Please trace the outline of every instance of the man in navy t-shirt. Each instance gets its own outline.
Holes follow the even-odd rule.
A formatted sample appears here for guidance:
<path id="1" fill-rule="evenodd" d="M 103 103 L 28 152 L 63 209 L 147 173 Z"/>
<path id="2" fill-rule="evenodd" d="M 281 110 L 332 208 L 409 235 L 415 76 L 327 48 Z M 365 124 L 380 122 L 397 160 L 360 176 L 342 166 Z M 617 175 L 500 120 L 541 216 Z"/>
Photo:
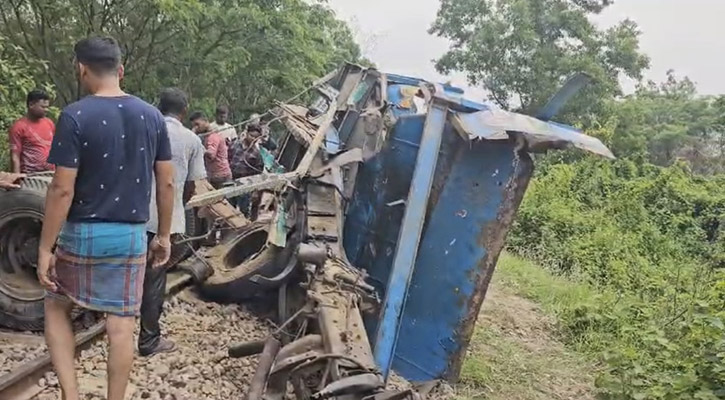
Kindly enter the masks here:
<path id="1" fill-rule="evenodd" d="M 140 309 L 147 250 L 147 244 L 154 264 L 161 265 L 168 261 L 170 249 L 170 229 L 174 198 L 173 169 L 169 139 L 163 117 L 155 107 L 120 90 L 119 77 L 122 72 L 120 47 L 112 38 L 90 38 L 79 41 L 74 48 L 81 83 L 90 95 L 66 107 L 59 117 L 48 162 L 56 166 L 56 172 L 47 193 L 43 226 L 39 247 L 38 277 L 46 289 L 45 309 L 46 339 L 65 400 L 79 399 L 74 367 L 74 341 L 70 315 L 73 305 L 106 313 L 106 330 L 110 344 L 107 372 L 109 400 L 123 400 L 133 359 L 134 344 L 133 337 L 135 318 Z M 159 223 L 157 237 L 148 245 L 145 226 L 148 219 L 153 173 L 156 177 L 156 199 Z"/>

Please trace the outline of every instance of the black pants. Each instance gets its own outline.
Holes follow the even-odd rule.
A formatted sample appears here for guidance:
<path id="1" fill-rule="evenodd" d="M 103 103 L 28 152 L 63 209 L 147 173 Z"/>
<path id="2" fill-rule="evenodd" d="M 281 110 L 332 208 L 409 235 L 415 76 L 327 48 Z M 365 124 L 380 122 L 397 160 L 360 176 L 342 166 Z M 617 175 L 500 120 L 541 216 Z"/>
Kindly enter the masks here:
<path id="1" fill-rule="evenodd" d="M 166 267 L 153 268 L 151 260 L 147 261 L 143 287 L 143 293 L 141 309 L 141 321 L 140 332 L 138 340 L 138 348 L 140 353 L 145 354 L 153 352 L 159 344 L 161 337 L 161 331 L 159 323 L 160 318 L 163 308 L 167 278 Z M 155 235 L 148 232 L 148 244 L 150 244 Z"/>

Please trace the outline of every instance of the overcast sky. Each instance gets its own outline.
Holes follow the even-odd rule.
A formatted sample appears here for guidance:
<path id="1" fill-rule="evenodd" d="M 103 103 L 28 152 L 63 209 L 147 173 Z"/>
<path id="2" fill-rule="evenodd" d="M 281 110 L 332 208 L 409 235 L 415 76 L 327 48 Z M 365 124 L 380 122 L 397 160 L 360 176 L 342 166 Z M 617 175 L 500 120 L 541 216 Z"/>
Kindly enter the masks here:
<path id="1" fill-rule="evenodd" d="M 604 28 L 628 17 L 638 23 L 642 32 L 641 49 L 651 57 L 651 68 L 646 75 L 647 79 L 663 80 L 668 69 L 674 69 L 679 76 L 687 75 L 696 83 L 701 94 L 725 94 L 725 47 L 722 43 L 725 38 L 725 0 L 618 0 L 595 20 Z M 366 56 L 376 63 L 379 68 L 387 72 L 401 73 L 438 81 L 452 79 L 455 84 L 465 86 L 465 77 L 460 74 L 449 77 L 441 77 L 435 70 L 431 61 L 444 53 L 447 48 L 447 41 L 427 34 L 427 30 L 434 20 L 440 0 L 328 0 L 341 18 L 349 22 L 356 34 Z"/>

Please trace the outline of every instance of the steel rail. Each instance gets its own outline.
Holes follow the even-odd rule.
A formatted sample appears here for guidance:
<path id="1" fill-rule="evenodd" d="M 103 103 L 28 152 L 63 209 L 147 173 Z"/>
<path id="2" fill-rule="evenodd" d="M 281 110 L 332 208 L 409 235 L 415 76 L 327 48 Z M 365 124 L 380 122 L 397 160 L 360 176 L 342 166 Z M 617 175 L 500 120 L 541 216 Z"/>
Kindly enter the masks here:
<path id="1" fill-rule="evenodd" d="M 32 399 L 44 389 L 37 386 L 37 382 L 44 374 L 52 369 L 52 365 L 50 356 L 47 352 L 36 358 L 30 360 L 21 365 L 11 372 L 0 377 L 0 400 L 19 399 Z M 83 331 L 75 335 L 75 342 L 76 352 L 87 347 L 104 336 L 105 330 L 105 319 L 96 323 Z M 188 274 L 171 272 L 166 289 L 167 297 L 171 297 L 189 285 L 192 279 Z"/>

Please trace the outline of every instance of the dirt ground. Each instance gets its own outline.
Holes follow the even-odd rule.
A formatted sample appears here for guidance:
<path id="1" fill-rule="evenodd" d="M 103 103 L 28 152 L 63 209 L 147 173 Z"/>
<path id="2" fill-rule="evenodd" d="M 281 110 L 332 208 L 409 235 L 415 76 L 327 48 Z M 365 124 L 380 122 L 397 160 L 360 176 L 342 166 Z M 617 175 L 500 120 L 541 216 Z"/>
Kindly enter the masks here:
<path id="1" fill-rule="evenodd" d="M 456 389 L 458 399 L 529 400 L 580 400 L 595 399 L 594 368 L 562 344 L 556 337 L 556 321 L 545 315 L 536 303 L 515 294 L 494 278 L 486 298 L 470 348 L 464 368 L 461 384 Z"/>

